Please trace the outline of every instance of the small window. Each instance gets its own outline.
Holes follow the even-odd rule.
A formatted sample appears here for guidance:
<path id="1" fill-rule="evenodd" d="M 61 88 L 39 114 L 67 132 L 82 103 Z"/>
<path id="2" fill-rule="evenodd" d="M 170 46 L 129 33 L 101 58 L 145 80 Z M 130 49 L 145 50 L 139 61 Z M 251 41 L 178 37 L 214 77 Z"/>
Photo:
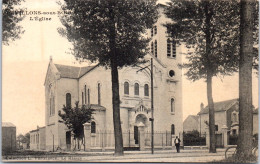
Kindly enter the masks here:
<path id="1" fill-rule="evenodd" d="M 157 40 L 155 40 L 155 44 L 154 53 L 156 54 L 154 54 L 156 58 L 157 56 Z"/>
<path id="2" fill-rule="evenodd" d="M 101 94 L 100 87 L 100 83 L 98 83 L 98 105 L 101 105 Z"/>
<path id="3" fill-rule="evenodd" d="M 171 113 L 174 113 L 175 111 L 175 101 L 172 97 L 171 99 Z"/>
<path id="4" fill-rule="evenodd" d="M 154 35 L 158 34 L 157 33 L 157 26 L 154 26 Z"/>
<path id="5" fill-rule="evenodd" d="M 85 99 L 84 103 L 85 102 L 86 105 L 87 101 L 87 89 L 85 84 L 84 89 Z"/>
<path id="6" fill-rule="evenodd" d="M 126 82 L 124 84 L 124 93 L 125 95 L 129 95 L 129 84 L 130 83 Z"/>
<path id="7" fill-rule="evenodd" d="M 173 123 L 171 126 L 171 135 L 175 135 L 175 125 Z"/>
<path id="8" fill-rule="evenodd" d="M 91 133 L 96 133 L 96 124 L 93 120 L 91 123 Z"/>
<path id="9" fill-rule="evenodd" d="M 135 83 L 134 88 L 134 93 L 135 95 L 139 95 L 139 84 L 137 83 Z"/>
<path id="10" fill-rule="evenodd" d="M 172 45 L 172 57 L 176 58 L 174 57 L 176 57 L 176 44 L 175 40 L 173 40 Z"/>
<path id="11" fill-rule="evenodd" d="M 151 37 L 153 37 L 153 28 L 151 28 Z"/>
<path id="12" fill-rule="evenodd" d="M 144 96 L 149 96 L 149 88 L 148 84 L 145 84 L 144 87 Z"/>
<path id="13" fill-rule="evenodd" d="M 175 72 L 172 70 L 169 71 L 169 76 L 171 77 L 175 76 Z"/>
<path id="14" fill-rule="evenodd" d="M 71 95 L 72 94 L 68 93 L 66 95 L 66 107 L 71 107 Z"/>
<path id="15" fill-rule="evenodd" d="M 167 40 L 167 57 L 170 57 L 171 55 L 171 43 L 169 37 Z"/>

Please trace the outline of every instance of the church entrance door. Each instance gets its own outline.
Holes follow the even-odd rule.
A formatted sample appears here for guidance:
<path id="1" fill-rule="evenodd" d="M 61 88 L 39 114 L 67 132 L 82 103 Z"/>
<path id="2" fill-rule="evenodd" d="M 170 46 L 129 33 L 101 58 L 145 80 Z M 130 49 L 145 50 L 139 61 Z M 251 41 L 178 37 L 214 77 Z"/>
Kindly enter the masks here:
<path id="1" fill-rule="evenodd" d="M 68 131 L 66 133 L 66 142 L 67 150 L 70 150 L 71 146 L 71 133 L 72 132 Z"/>
<path id="2" fill-rule="evenodd" d="M 139 144 L 138 137 L 139 137 L 138 128 L 137 126 L 134 126 L 134 136 L 135 144 Z"/>

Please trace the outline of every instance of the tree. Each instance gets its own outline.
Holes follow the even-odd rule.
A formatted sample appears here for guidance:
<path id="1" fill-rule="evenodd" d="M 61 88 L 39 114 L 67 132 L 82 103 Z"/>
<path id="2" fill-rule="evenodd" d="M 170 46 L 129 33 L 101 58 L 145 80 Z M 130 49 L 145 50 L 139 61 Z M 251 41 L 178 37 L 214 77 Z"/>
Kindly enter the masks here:
<path id="1" fill-rule="evenodd" d="M 24 135 L 20 134 L 17 136 L 17 140 L 18 144 L 17 142 L 18 146 L 18 149 L 22 148 L 21 147 L 21 143 L 23 143 L 24 137 L 25 139 Z"/>
<path id="2" fill-rule="evenodd" d="M 253 124 L 252 119 L 253 121 L 252 104 L 252 74 L 253 54 L 254 48 L 253 50 L 254 42 L 254 18 L 256 11 L 255 12 L 256 1 L 252 0 L 241 0 L 240 9 L 240 24 L 241 22 L 240 29 L 240 49 L 239 72 L 239 132 L 238 143 L 237 158 L 245 160 L 250 159 L 252 154 L 252 130 Z"/>
<path id="3" fill-rule="evenodd" d="M 24 136 L 24 139 L 22 141 L 23 143 L 27 143 L 27 148 L 29 148 L 30 140 L 30 133 L 26 133 Z"/>
<path id="4" fill-rule="evenodd" d="M 19 22 L 23 20 L 24 16 L 21 15 L 21 12 L 19 12 L 19 14 L 16 12 L 15 11 L 17 6 L 20 5 L 23 0 L 3 0 L 2 6 L 2 10 L 3 18 L 2 16 L 3 21 L 2 26 L 2 40 L 4 45 L 9 45 L 10 41 L 13 41 L 20 38 L 20 35 L 24 33 L 24 30 L 22 30 L 22 26 L 19 25 Z"/>
<path id="5" fill-rule="evenodd" d="M 212 93 L 212 79 L 214 76 L 225 75 L 230 75 L 237 70 L 238 63 L 239 29 L 239 9 L 238 2 L 235 0 L 228 1 L 224 0 L 219 1 L 211 0 L 189 0 L 179 1 L 171 0 L 166 9 L 165 15 L 173 20 L 173 23 L 169 23 L 165 25 L 168 29 L 170 36 L 174 41 L 185 44 L 189 50 L 187 54 L 188 63 L 181 65 L 185 68 L 189 68 L 186 74 L 189 80 L 195 81 L 201 79 L 206 79 L 207 87 L 207 95 L 209 110 L 210 152 L 214 153 L 216 152 L 215 137 L 215 124 L 214 103 Z"/>
<path id="6" fill-rule="evenodd" d="M 142 0 L 138 1 L 132 0 L 105 0 L 107 1 L 91 0 L 85 1 L 79 0 L 73 1 L 69 0 L 65 0 L 65 4 L 61 5 L 63 11 L 71 11 L 71 14 L 67 15 L 63 15 L 60 17 L 61 21 L 65 28 L 58 29 L 61 35 L 67 37 L 74 47 L 73 52 L 74 56 L 78 59 L 85 60 L 89 60 L 92 62 L 97 62 L 102 66 L 111 69 L 112 89 L 113 117 L 115 141 L 115 155 L 123 155 L 123 143 L 120 116 L 120 101 L 119 92 L 118 69 L 122 68 L 122 67 L 136 64 L 147 54 L 149 39 L 143 35 L 147 29 L 152 27 L 156 20 L 158 15 L 155 0 Z"/>
<path id="7" fill-rule="evenodd" d="M 84 128 L 83 124 L 87 122 L 91 121 L 92 117 L 91 117 L 94 110 L 91 107 L 91 105 L 84 105 L 80 107 L 79 106 L 79 102 L 77 102 L 76 101 L 75 106 L 73 109 L 71 106 L 63 106 L 62 111 L 59 110 L 58 114 L 61 118 L 63 120 L 59 120 L 59 122 L 64 123 L 68 128 L 74 135 L 74 139 L 77 139 L 78 141 L 78 150 L 79 148 L 79 140 L 83 140 L 84 134 Z"/>

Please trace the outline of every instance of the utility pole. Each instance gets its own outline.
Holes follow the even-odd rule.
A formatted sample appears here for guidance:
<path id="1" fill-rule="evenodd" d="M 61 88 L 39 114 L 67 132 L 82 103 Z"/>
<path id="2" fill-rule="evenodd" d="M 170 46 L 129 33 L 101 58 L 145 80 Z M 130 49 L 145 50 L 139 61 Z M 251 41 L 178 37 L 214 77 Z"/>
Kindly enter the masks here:
<path id="1" fill-rule="evenodd" d="M 154 109 L 153 90 L 154 89 L 153 84 L 153 58 L 151 58 L 151 71 L 150 69 L 151 75 L 151 153 L 154 154 Z"/>
<path id="2" fill-rule="evenodd" d="M 153 58 L 151 58 L 150 64 L 151 68 L 149 68 L 149 65 L 145 67 L 141 67 L 136 65 L 136 66 L 142 68 L 135 72 L 139 73 L 138 72 L 143 70 L 147 68 L 150 72 L 151 86 L 151 118 L 149 118 L 149 121 L 151 121 L 151 153 L 154 154 L 154 101 L 153 97 L 154 93 L 153 90 L 154 92 L 153 79 Z"/>
<path id="3" fill-rule="evenodd" d="M 54 133 L 53 135 L 53 153 L 54 151 Z"/>

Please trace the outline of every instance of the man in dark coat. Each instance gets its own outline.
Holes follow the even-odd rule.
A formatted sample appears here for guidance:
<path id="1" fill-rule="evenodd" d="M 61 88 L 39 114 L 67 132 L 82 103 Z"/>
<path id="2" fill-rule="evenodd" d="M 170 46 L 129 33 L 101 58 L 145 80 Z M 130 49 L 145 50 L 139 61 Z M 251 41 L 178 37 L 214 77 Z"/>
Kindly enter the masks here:
<path id="1" fill-rule="evenodd" d="M 181 142 L 179 138 L 178 137 L 177 135 L 174 141 L 176 147 L 177 153 L 180 153 L 180 142 Z"/>

